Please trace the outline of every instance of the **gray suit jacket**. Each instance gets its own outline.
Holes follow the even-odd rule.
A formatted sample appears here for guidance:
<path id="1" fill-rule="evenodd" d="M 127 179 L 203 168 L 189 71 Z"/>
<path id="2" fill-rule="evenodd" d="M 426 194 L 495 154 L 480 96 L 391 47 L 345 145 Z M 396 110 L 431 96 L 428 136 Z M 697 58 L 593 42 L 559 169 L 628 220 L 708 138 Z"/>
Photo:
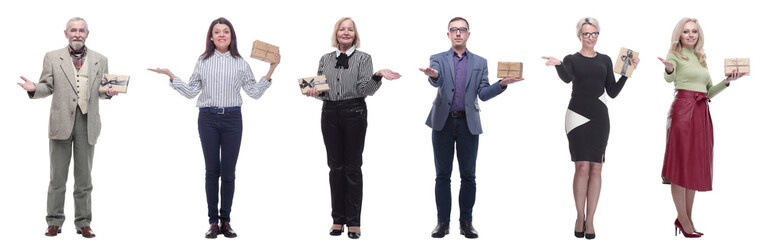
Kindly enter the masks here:
<path id="1" fill-rule="evenodd" d="M 42 73 L 35 92 L 28 92 L 31 99 L 42 98 L 52 95 L 49 123 L 49 138 L 53 140 L 64 140 L 69 138 L 73 130 L 78 98 L 72 60 L 66 47 L 61 49 L 48 52 L 45 56 Z M 101 130 L 101 126 L 99 110 L 99 98 L 110 99 L 106 94 L 98 92 L 99 83 L 103 74 L 108 72 L 108 63 L 107 58 L 93 50 L 87 49 L 87 56 L 90 98 L 88 100 L 87 126 L 89 144 L 95 145 Z"/>
<path id="2" fill-rule="evenodd" d="M 434 130 L 439 131 L 443 129 L 449 114 L 451 104 L 464 104 L 466 116 L 466 120 L 470 131 L 473 135 L 478 135 L 482 133 L 481 123 L 479 113 L 480 110 L 477 98 L 486 101 L 502 93 L 505 89 L 501 88 L 498 82 L 491 85 L 488 81 L 488 74 L 487 61 L 483 58 L 468 51 L 466 52 L 468 59 L 468 67 L 465 98 L 463 103 L 452 103 L 455 90 L 455 82 L 454 77 L 455 73 L 451 50 L 430 56 L 430 67 L 438 71 L 439 77 L 437 80 L 427 77 L 431 85 L 438 88 L 437 95 L 427 119 L 426 124 Z"/>

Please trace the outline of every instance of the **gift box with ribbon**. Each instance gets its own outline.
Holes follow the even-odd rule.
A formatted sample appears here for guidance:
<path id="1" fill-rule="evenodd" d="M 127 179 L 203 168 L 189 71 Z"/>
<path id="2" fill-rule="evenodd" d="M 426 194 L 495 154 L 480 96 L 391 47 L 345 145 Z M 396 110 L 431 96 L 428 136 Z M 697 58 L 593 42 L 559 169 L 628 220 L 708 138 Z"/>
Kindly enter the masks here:
<path id="1" fill-rule="evenodd" d="M 279 47 L 261 41 L 257 40 L 253 43 L 252 53 L 251 51 L 251 57 L 259 60 L 271 63 L 277 62 L 275 57 L 274 54 L 279 52 Z"/>
<path id="2" fill-rule="evenodd" d="M 634 69 L 636 67 L 633 62 L 633 58 L 634 59 L 638 57 L 639 53 L 630 49 L 624 48 L 622 47 L 614 65 L 613 71 L 627 77 L 631 77 Z"/>
<path id="3" fill-rule="evenodd" d="M 725 58 L 725 62 L 724 67 L 725 76 L 730 76 L 733 72 L 735 70 L 742 74 L 746 74 L 750 73 L 750 59 L 748 58 Z"/>
<path id="4" fill-rule="evenodd" d="M 330 90 L 330 88 L 324 75 L 320 75 L 320 76 L 309 77 L 303 78 L 298 79 L 299 87 L 301 88 L 302 94 L 306 94 L 307 91 L 313 87 L 316 87 L 319 92 L 326 92 Z"/>
<path id="5" fill-rule="evenodd" d="M 500 78 L 507 78 L 511 77 L 518 78 L 522 78 L 523 63 L 521 62 L 498 62 L 497 77 Z"/>
<path id="6" fill-rule="evenodd" d="M 126 93 L 130 77 L 129 75 L 104 74 L 101 79 L 99 86 L 99 92 L 105 92 L 109 89 L 113 89 L 119 93 Z"/>

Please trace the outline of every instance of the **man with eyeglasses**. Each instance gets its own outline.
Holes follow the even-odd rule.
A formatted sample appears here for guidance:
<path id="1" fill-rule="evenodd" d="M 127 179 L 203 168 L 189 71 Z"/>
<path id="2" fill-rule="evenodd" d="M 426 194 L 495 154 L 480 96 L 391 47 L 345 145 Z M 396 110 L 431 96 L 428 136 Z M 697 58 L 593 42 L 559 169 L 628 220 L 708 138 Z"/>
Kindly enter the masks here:
<path id="1" fill-rule="evenodd" d="M 76 17 L 69 20 L 64 33 L 69 42 L 67 47 L 49 52 L 45 55 L 42 74 L 37 84 L 22 76 L 23 83 L 18 83 L 32 99 L 42 98 L 52 95 L 49 130 L 50 179 L 47 197 L 47 214 L 46 219 L 48 226 L 45 236 L 55 236 L 61 233 L 61 226 L 64 221 L 64 203 L 67 178 L 72 155 L 74 152 L 74 176 L 75 180 L 73 192 L 76 232 L 86 238 L 93 238 L 95 234 L 90 227 L 91 217 L 91 193 L 92 189 L 91 174 L 95 145 L 101 129 L 99 110 L 99 99 L 109 99 L 119 93 L 112 89 L 99 93 L 98 88 L 102 74 L 108 73 L 108 63 L 106 57 L 86 47 L 85 41 L 89 34 L 88 25 L 84 19 Z"/>
<path id="2" fill-rule="evenodd" d="M 432 130 L 432 142 L 436 172 L 435 195 L 438 213 L 438 224 L 432 232 L 432 238 L 441 238 L 448 234 L 451 208 L 450 178 L 452 171 L 454 154 L 456 150 L 461 179 L 461 187 L 459 195 L 460 219 L 460 233 L 467 238 L 477 238 L 478 234 L 472 224 L 472 210 L 475 200 L 476 187 L 475 174 L 479 135 L 482 131 L 477 98 L 486 101 L 502 93 L 508 85 L 525 79 L 522 78 L 504 78 L 491 85 L 488 81 L 488 71 L 486 59 L 467 51 L 467 42 L 470 36 L 468 20 L 460 17 L 455 17 L 449 21 L 447 36 L 452 44 L 451 50 L 430 56 L 430 67 L 418 69 L 427 75 L 429 83 L 439 89 L 426 123 Z"/>

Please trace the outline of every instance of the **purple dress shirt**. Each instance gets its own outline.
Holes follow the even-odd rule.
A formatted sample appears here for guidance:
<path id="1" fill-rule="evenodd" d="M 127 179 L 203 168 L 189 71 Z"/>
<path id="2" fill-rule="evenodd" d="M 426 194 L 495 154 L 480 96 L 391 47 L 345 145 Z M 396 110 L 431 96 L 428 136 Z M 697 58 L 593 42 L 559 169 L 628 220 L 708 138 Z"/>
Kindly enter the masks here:
<path id="1" fill-rule="evenodd" d="M 467 49 L 460 58 L 455 51 L 451 49 L 451 51 L 453 54 L 453 59 L 455 74 L 454 78 L 455 82 L 455 90 L 452 102 L 450 109 L 451 112 L 458 111 L 465 111 L 465 96 L 467 79 L 468 65 L 468 51 Z"/>

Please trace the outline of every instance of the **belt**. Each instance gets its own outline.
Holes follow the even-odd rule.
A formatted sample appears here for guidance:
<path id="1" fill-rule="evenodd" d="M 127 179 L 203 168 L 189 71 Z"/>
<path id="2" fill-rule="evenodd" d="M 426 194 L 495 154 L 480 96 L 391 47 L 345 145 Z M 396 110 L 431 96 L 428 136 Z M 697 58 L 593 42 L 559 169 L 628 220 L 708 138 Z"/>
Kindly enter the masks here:
<path id="1" fill-rule="evenodd" d="M 449 115 L 450 117 L 455 118 L 464 118 L 466 116 L 465 111 L 453 111 L 455 112 L 450 112 Z"/>
<path id="2" fill-rule="evenodd" d="M 200 112 L 213 113 L 221 114 L 225 114 L 227 112 L 238 112 L 240 111 L 240 107 L 227 107 L 223 108 L 219 107 L 205 107 L 203 108 L 199 108 Z"/>
<path id="3" fill-rule="evenodd" d="M 708 97 L 707 93 L 700 92 L 687 90 L 679 89 L 675 92 L 675 96 L 679 98 L 682 97 L 694 98 L 697 101 L 701 101 L 701 100 L 710 102 L 711 101 Z"/>
<path id="4" fill-rule="evenodd" d="M 362 105 L 366 104 L 364 98 L 351 98 L 353 99 L 340 100 L 336 101 L 326 100 L 323 101 L 323 109 L 326 107 L 339 107 L 343 108 L 344 107 L 349 107 L 357 105 Z"/>

